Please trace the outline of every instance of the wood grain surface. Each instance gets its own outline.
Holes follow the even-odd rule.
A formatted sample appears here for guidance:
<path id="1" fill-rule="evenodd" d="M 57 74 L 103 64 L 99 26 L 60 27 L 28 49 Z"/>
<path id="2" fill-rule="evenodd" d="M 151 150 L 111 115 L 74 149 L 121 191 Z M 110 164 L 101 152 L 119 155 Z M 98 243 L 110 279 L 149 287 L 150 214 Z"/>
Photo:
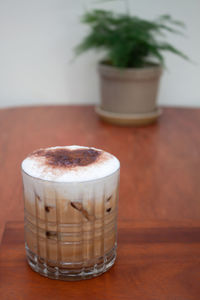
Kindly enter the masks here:
<path id="1" fill-rule="evenodd" d="M 0 252 L 0 299 L 5 300 L 39 300 L 47 299 L 66 300 L 64 299 L 83 300 L 136 300 L 193 300 L 199 299 L 200 291 L 199 278 L 200 280 L 200 228 L 188 228 L 186 229 L 173 227 L 169 228 L 146 228 L 135 229 L 133 224 L 121 221 L 119 223 L 118 256 L 115 265 L 106 273 L 94 279 L 76 282 L 64 282 L 45 278 L 32 271 L 26 262 L 24 244 L 23 223 L 7 223 L 5 232 Z"/>
<path id="2" fill-rule="evenodd" d="M 17 294 L 10 294 L 1 299 L 46 299 L 49 292 L 56 299 L 66 299 L 67 293 L 74 299 L 149 299 L 166 299 L 173 300 L 200 299 L 200 290 L 199 286 L 200 272 L 199 260 L 200 256 L 200 136 L 200 109 L 165 108 L 164 113 L 157 124 L 140 128 L 119 127 L 104 123 L 98 119 L 92 106 L 56 106 L 52 107 L 29 107 L 5 109 L 0 110 L 0 188 L 1 192 L 0 205 L 0 238 L 6 221 L 23 221 L 23 206 L 20 167 L 21 162 L 27 154 L 38 148 L 50 146 L 77 144 L 101 148 L 112 153 L 118 157 L 121 163 L 120 199 L 119 206 L 119 242 L 118 261 L 114 268 L 99 278 L 77 283 L 71 283 L 53 282 L 33 273 L 24 262 L 23 233 L 21 223 L 10 223 L 7 228 L 4 243 L 1 250 L 1 273 L 0 284 L 10 288 L 14 285 Z M 15 284 L 13 280 L 8 280 L 11 275 L 16 277 L 16 283 L 25 280 L 23 293 L 20 297 L 20 287 Z M 23 277 L 24 269 L 29 274 L 27 278 Z M 35 293 L 29 295 L 35 286 Z M 104 286 L 104 294 L 99 294 Z M 40 297 L 37 291 L 42 292 Z M 22 271 L 17 270 L 17 265 Z"/>

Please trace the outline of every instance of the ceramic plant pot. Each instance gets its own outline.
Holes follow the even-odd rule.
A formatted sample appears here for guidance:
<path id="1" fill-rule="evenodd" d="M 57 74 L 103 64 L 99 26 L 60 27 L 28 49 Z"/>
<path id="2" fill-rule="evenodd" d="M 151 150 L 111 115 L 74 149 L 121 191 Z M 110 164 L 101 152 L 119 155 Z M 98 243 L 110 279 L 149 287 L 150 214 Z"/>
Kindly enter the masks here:
<path id="1" fill-rule="evenodd" d="M 101 102 L 100 106 L 96 108 L 98 115 L 104 120 L 113 123 L 123 125 L 139 125 L 148 124 L 156 121 L 161 112 L 161 111 L 157 106 L 157 97 L 160 79 L 162 72 L 162 67 L 155 64 L 148 65 L 143 68 L 120 69 L 101 63 L 98 67 L 100 78 L 100 84 Z"/>

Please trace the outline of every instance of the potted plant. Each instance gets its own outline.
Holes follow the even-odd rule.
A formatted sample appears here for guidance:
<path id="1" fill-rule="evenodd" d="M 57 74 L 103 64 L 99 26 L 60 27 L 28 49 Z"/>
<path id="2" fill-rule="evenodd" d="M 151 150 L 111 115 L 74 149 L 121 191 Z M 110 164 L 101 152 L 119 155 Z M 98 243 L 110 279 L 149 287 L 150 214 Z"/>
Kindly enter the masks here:
<path id="1" fill-rule="evenodd" d="M 150 123 L 156 120 L 161 112 L 156 103 L 160 77 L 164 66 L 164 60 L 163 51 L 169 51 L 185 59 L 188 59 L 186 55 L 165 41 L 166 33 L 173 33 L 177 34 L 182 33 L 177 29 L 185 24 L 172 19 L 170 15 L 163 15 L 152 21 L 129 15 L 129 13 L 124 14 L 120 14 L 104 10 L 93 10 L 89 12 L 85 12 L 82 18 L 82 22 L 90 27 L 90 31 L 88 34 L 76 48 L 76 53 L 79 54 L 91 49 L 100 50 L 105 54 L 105 58 L 99 63 L 98 68 L 100 76 L 101 96 L 101 105 L 95 109 L 101 118 L 107 121 L 117 124 L 133 124 L 137 125 Z"/>

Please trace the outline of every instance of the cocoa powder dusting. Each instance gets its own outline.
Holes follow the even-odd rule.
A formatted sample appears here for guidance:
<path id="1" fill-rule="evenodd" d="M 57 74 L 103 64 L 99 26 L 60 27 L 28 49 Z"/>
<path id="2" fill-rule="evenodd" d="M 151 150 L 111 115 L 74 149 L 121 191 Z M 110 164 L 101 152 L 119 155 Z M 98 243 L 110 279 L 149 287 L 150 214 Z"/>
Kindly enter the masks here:
<path id="1" fill-rule="evenodd" d="M 101 154 L 101 152 L 90 148 L 86 149 L 78 149 L 74 150 L 62 149 L 53 149 L 47 150 L 43 149 L 36 151 L 31 154 L 31 156 L 45 157 L 46 159 L 46 165 L 49 165 L 53 167 L 60 168 L 67 168 L 79 166 L 86 166 L 93 163 L 98 159 Z"/>

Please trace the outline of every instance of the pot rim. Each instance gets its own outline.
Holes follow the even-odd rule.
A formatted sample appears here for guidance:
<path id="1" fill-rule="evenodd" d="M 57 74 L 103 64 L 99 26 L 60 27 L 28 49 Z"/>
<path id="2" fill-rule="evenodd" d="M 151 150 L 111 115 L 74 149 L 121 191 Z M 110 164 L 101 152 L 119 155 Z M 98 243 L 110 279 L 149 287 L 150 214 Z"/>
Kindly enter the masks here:
<path id="1" fill-rule="evenodd" d="M 100 76 L 108 78 L 112 78 L 118 80 L 150 80 L 154 78 L 160 78 L 160 75 L 161 77 L 163 71 L 163 67 L 159 64 L 153 63 L 147 67 L 135 68 L 119 68 L 108 65 L 107 65 L 102 61 L 101 60 L 98 64 L 98 69 Z"/>
<path id="2" fill-rule="evenodd" d="M 124 68 L 116 67 L 105 63 L 105 60 L 102 60 L 98 62 L 98 67 L 101 68 L 119 71 L 121 72 L 142 71 L 152 70 L 156 69 L 163 70 L 163 66 L 161 64 L 153 62 L 147 62 L 145 66 L 141 67 Z"/>

